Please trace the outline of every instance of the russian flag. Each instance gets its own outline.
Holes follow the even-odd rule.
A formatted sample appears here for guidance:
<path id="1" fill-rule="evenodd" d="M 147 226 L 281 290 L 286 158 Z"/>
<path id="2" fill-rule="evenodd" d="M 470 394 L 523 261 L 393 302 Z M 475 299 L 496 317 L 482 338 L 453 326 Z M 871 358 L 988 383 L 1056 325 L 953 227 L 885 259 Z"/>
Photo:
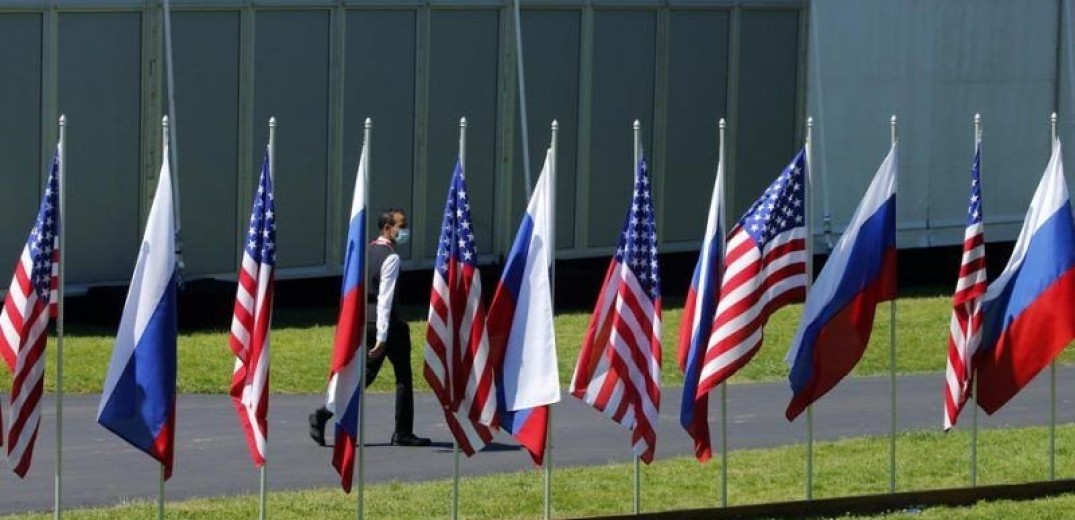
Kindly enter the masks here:
<path id="1" fill-rule="evenodd" d="M 177 357 L 177 280 L 173 212 L 172 181 L 168 161 L 169 149 L 166 144 L 162 154 L 163 162 L 156 190 L 123 312 L 97 416 L 97 422 L 164 465 L 165 480 L 172 475 L 174 442 Z"/>
<path id="2" fill-rule="evenodd" d="M 876 305 L 880 302 L 895 298 L 897 291 L 896 260 L 896 196 L 897 148 L 894 143 L 847 227 L 807 296 L 803 316 L 786 359 L 791 369 L 789 375 L 793 396 L 786 410 L 787 420 L 792 421 L 808 406 L 830 390 L 853 369 L 865 351 L 872 329 Z"/>
<path id="3" fill-rule="evenodd" d="M 695 455 L 703 463 L 711 458 L 711 447 L 708 423 L 708 394 L 700 396 L 696 395 L 710 334 L 718 303 L 724 255 L 723 251 L 725 232 L 722 218 L 724 203 L 724 165 L 722 160 L 718 167 L 702 246 L 687 296 L 681 321 L 678 349 L 678 365 L 684 376 L 684 385 L 680 413 L 680 423 L 694 441 Z"/>
<path id="4" fill-rule="evenodd" d="M 548 420 L 548 405 L 560 401 L 559 375 L 556 351 L 550 274 L 554 255 L 553 226 L 554 159 L 551 149 L 547 152 L 545 164 L 530 200 L 496 290 L 488 315 L 488 333 L 496 383 L 499 425 L 527 448 L 536 464 L 543 465 Z"/>
<path id="5" fill-rule="evenodd" d="M 326 407 L 335 414 L 334 445 L 332 462 L 341 479 L 341 485 L 345 492 L 351 491 L 355 458 L 355 447 L 359 439 L 359 407 L 362 393 L 361 382 L 365 365 L 359 350 L 362 344 L 366 317 L 365 283 L 366 229 L 367 150 L 364 144 L 359 162 L 350 217 L 342 280 L 341 302 L 333 348 L 330 377 Z"/>
<path id="6" fill-rule="evenodd" d="M 983 305 L 983 339 L 975 358 L 978 382 L 978 405 L 990 415 L 1005 404 L 1056 357 L 1075 336 L 1075 229 L 1069 195 L 1064 176 L 1060 142 L 1055 140 L 1050 160 L 1031 202 L 1029 210 L 1009 261 L 1002 273 L 988 288 Z"/>

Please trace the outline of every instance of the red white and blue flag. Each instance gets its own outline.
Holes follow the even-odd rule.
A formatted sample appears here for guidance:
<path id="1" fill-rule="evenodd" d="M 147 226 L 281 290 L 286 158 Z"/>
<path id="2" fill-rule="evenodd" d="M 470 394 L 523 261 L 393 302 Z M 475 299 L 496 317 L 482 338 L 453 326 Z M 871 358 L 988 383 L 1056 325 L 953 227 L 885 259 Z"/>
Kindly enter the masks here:
<path id="1" fill-rule="evenodd" d="M 269 398 L 270 335 L 273 305 L 276 249 L 275 205 L 269 151 L 265 152 L 260 173 L 257 192 L 254 198 L 242 260 L 238 276 L 238 284 L 228 345 L 236 357 L 230 392 L 255 466 L 261 467 L 265 462 L 267 434 L 267 413 Z"/>
<path id="2" fill-rule="evenodd" d="M 1031 202 L 1029 210 L 1007 266 L 994 282 L 989 285 L 983 307 L 984 318 L 981 344 L 975 357 L 979 406 L 991 415 L 1013 397 L 1058 355 L 1075 336 L 1075 247 L 1075 228 L 1069 194 L 1064 175 L 1060 141 L 1054 141 L 1052 155 Z"/>
<path id="3" fill-rule="evenodd" d="M 59 148 L 54 157 L 36 220 L 20 256 L 0 317 L 0 354 L 12 375 L 10 416 L 6 433 L 0 419 L 0 446 L 6 434 L 8 463 L 19 477 L 24 477 L 30 468 L 34 446 L 40 424 L 41 406 L 45 368 L 45 349 L 50 318 L 56 315 L 60 245 L 59 183 L 60 153 Z"/>
<path id="4" fill-rule="evenodd" d="M 359 161 L 350 216 L 343 270 L 340 309 L 334 341 L 326 407 L 334 414 L 334 445 L 332 463 L 339 474 L 343 491 L 350 493 L 356 454 L 355 446 L 359 440 L 359 408 L 362 398 L 362 382 L 365 360 L 359 355 L 364 337 L 366 305 L 365 274 L 367 236 L 366 225 L 367 212 L 366 199 L 368 177 L 366 158 L 368 145 L 364 145 Z"/>
<path id="5" fill-rule="evenodd" d="M 725 270 L 721 285 L 719 302 L 711 326 L 695 398 L 702 398 L 748 363 L 761 348 L 763 341 L 763 331 L 769 317 L 783 306 L 804 300 L 808 280 L 806 272 L 808 232 L 805 219 L 807 166 L 805 149 L 802 149 L 742 217 L 731 232 L 726 245 Z"/>
<path id="6" fill-rule="evenodd" d="M 559 375 L 554 332 L 551 272 L 554 258 L 553 232 L 555 223 L 553 206 L 554 175 L 553 152 L 548 150 L 544 167 L 531 196 L 496 290 L 489 314 L 489 337 L 496 374 L 498 424 L 527 448 L 535 464 L 543 465 L 550 405 L 560 401 Z"/>
<path id="7" fill-rule="evenodd" d="M 985 252 L 980 179 L 980 141 L 976 146 L 971 172 L 971 189 L 960 272 L 953 298 L 953 310 L 950 321 L 950 332 L 948 344 L 944 401 L 945 411 L 943 428 L 947 431 L 953 427 L 971 392 L 974 370 L 973 359 L 982 339 L 982 306 L 987 287 L 987 270 Z"/>
<path id="8" fill-rule="evenodd" d="M 660 393 L 661 343 L 661 317 L 662 313 L 656 227 L 650 177 L 645 161 L 641 159 L 635 171 L 632 200 L 615 254 L 608 268 L 582 347 L 571 384 L 572 394 L 632 431 L 632 450 L 643 462 L 650 463 L 655 452 Z"/>
<path id="9" fill-rule="evenodd" d="M 457 161 L 451 179 L 444 211 L 431 290 L 426 340 L 424 374 L 442 407 L 449 429 L 463 453 L 470 457 L 491 441 L 496 418 L 496 405 L 489 343 L 486 327 L 486 312 L 482 299 L 482 288 L 467 188 L 461 163 Z"/>
<path id="10" fill-rule="evenodd" d="M 684 383 L 680 414 L 680 424 L 693 439 L 696 457 L 703 463 L 711 458 L 711 445 L 708 424 L 708 392 L 698 396 L 697 390 L 703 361 L 719 299 L 721 276 L 723 272 L 725 229 L 723 218 L 725 205 L 724 196 L 724 164 L 722 160 L 718 165 L 703 242 L 685 303 L 680 329 L 677 360 L 684 377 Z"/>
<path id="11" fill-rule="evenodd" d="M 178 279 L 176 265 L 172 181 L 168 160 L 170 150 L 166 144 L 162 153 L 163 160 L 156 190 L 123 312 L 97 416 L 98 423 L 160 462 L 164 466 L 165 480 L 172 474 L 175 422 L 177 351 L 177 307 L 176 302 Z"/>
<path id="12" fill-rule="evenodd" d="M 785 412 L 788 420 L 793 420 L 808 406 L 828 392 L 854 368 L 864 352 L 871 334 L 877 303 L 896 298 L 896 202 L 897 148 L 894 144 L 880 167 L 847 227 L 807 296 L 804 311 L 790 350 L 785 360 L 791 368 L 789 378 L 794 395 Z"/>

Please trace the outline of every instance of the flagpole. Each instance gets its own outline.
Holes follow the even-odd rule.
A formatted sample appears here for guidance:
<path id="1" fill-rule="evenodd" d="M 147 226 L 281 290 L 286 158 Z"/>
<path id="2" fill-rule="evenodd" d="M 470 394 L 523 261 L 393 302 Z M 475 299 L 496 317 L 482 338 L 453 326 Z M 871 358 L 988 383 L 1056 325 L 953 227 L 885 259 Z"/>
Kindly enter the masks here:
<path id="1" fill-rule="evenodd" d="M 165 491 L 165 465 L 161 462 L 159 470 L 158 510 L 158 520 L 164 520 Z M 166 115 L 162 117 L 162 150 L 167 150 L 169 142 L 169 117 Z M 162 162 L 169 162 L 169 157 L 162 153 Z M 175 177 L 170 175 L 173 179 Z"/>
<path id="2" fill-rule="evenodd" d="M 182 272 L 185 267 L 182 254 L 183 248 L 181 236 L 180 202 L 178 156 L 178 136 L 176 120 L 174 74 L 170 10 L 170 0 L 163 0 L 163 14 L 166 61 L 166 76 L 168 91 L 168 112 L 171 117 L 171 131 L 165 135 L 165 141 L 170 144 L 170 168 L 172 180 L 175 234 L 175 248 L 178 271 Z"/>
<path id="3" fill-rule="evenodd" d="M 1055 455 L 1056 427 L 1056 363 L 1055 358 L 1050 363 L 1050 416 L 1049 439 L 1049 480 L 1052 481 L 1056 479 L 1056 459 Z M 1055 111 L 1051 115 L 1050 119 L 1051 125 L 1051 138 L 1050 147 L 1054 146 L 1057 139 L 1057 129 L 1058 117 Z"/>
<path id="4" fill-rule="evenodd" d="M 726 381 L 722 381 L 720 385 L 721 412 L 721 507 L 728 507 L 728 468 L 727 413 L 727 392 Z M 719 135 L 718 168 L 724 168 L 725 154 L 725 143 L 726 121 L 723 117 L 718 121 Z M 718 229 L 719 236 L 715 239 L 723 241 L 727 239 L 723 235 L 723 227 L 727 222 L 727 206 L 722 199 L 720 205 L 720 225 Z M 719 249 L 720 253 L 719 264 L 723 269 L 725 259 L 725 252 L 723 245 Z M 726 193 L 724 184 L 725 178 L 722 174 L 719 179 L 719 189 L 722 195 Z"/>
<path id="5" fill-rule="evenodd" d="M 633 466 L 634 472 L 633 513 L 637 515 L 641 513 L 641 487 L 640 460 L 639 456 L 635 453 Z M 636 119 L 633 123 L 633 157 L 632 172 L 636 171 L 642 154 L 641 133 L 641 125 L 640 121 Z"/>
<path id="6" fill-rule="evenodd" d="M 365 437 L 366 386 L 366 368 L 368 361 L 368 347 L 367 340 L 368 334 L 363 333 L 360 339 L 359 359 L 361 360 L 361 381 L 359 390 L 358 461 L 358 469 L 357 473 L 358 483 L 356 494 L 358 520 L 362 520 L 364 516 L 364 509 L 365 459 L 364 455 Z M 355 181 L 363 183 L 363 194 L 362 209 L 368 213 L 369 185 L 369 169 L 371 149 L 372 120 L 368 116 L 364 122 L 363 145 L 360 158 L 362 177 Z M 369 267 L 368 262 L 363 262 L 363 287 L 368 289 L 369 275 Z M 369 327 L 368 323 L 364 326 Z"/>
<path id="7" fill-rule="evenodd" d="M 806 199 L 807 209 L 805 218 L 807 231 L 806 250 L 806 263 L 807 291 L 812 287 L 813 279 L 813 259 L 814 247 L 812 222 L 813 214 L 813 174 L 812 151 L 812 138 L 814 123 L 813 117 L 808 117 L 806 123 L 806 135 L 804 147 L 805 149 L 807 170 L 806 174 Z M 807 419 L 806 476 L 806 500 L 812 500 L 813 475 L 813 451 L 814 445 L 813 408 L 811 403 L 806 409 Z"/>
<path id="8" fill-rule="evenodd" d="M 453 435 L 453 469 L 451 503 L 451 518 L 454 520 L 458 519 L 459 501 L 460 459 L 460 450 L 458 441 Z M 467 121 L 465 116 L 460 118 L 459 125 L 459 147 L 458 158 L 461 169 L 465 178 L 466 167 L 465 162 Z M 455 359 L 450 354 L 448 359 Z"/>
<path id="9" fill-rule="evenodd" d="M 262 463 L 259 473 L 259 520 L 266 520 L 267 514 L 267 467 L 268 463 L 267 448 L 268 443 L 267 432 L 262 455 Z M 277 123 L 276 119 L 273 115 L 269 120 L 269 142 L 268 146 L 269 166 L 269 177 L 271 182 L 275 183 L 275 138 Z"/>
<path id="10" fill-rule="evenodd" d="M 56 331 L 57 339 L 56 396 L 56 451 L 54 501 L 54 518 L 58 520 L 62 517 L 62 426 L 64 327 L 64 305 L 65 257 L 66 253 L 65 244 L 65 167 L 64 154 L 66 127 L 66 116 L 62 114 L 59 118 L 58 171 L 59 206 L 58 231 L 59 249 L 60 253 L 58 262 L 57 305 Z"/>
<path id="11" fill-rule="evenodd" d="M 972 382 L 972 425 L 970 455 L 970 483 L 971 487 L 976 487 L 977 461 L 978 427 L 978 395 L 977 378 L 972 366 L 971 378 Z M 975 113 L 974 120 L 975 150 L 978 152 L 981 140 L 981 114 Z"/>
<path id="12" fill-rule="evenodd" d="M 558 151 L 558 121 L 554 119 L 551 124 L 550 144 L 551 152 L 548 205 L 546 214 L 550 216 L 552 221 L 549 229 L 550 273 L 550 298 L 555 313 L 556 280 L 555 276 L 556 246 L 556 182 Z M 548 405 L 548 417 L 546 437 L 544 494 L 544 519 L 548 520 L 552 517 L 553 449 L 552 406 Z M 518 10 L 518 0 L 516 0 L 516 7 Z M 529 177 L 526 182 L 529 184 Z"/>
<path id="13" fill-rule="evenodd" d="M 890 439 L 889 460 L 890 464 L 889 485 L 889 493 L 895 493 L 896 487 L 896 430 L 897 424 L 896 359 L 896 299 L 891 299 L 890 304 L 890 366 L 891 400 Z M 890 119 L 891 141 L 892 147 L 896 146 L 898 139 L 897 117 L 893 114 Z"/>

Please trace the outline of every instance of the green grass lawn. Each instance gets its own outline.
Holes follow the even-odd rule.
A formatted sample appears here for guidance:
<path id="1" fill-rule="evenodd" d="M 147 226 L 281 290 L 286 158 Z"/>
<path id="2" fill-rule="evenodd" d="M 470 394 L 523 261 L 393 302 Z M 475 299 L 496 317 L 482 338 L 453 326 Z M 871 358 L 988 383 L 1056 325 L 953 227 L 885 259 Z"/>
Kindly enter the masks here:
<path id="1" fill-rule="evenodd" d="M 320 393 L 326 381 L 334 329 L 335 309 L 292 309 L 278 309 L 272 334 L 272 391 L 282 393 Z M 950 300 L 948 296 L 913 296 L 900 299 L 897 304 L 897 370 L 902 373 L 942 371 L 945 366 Z M 234 361 L 227 344 L 226 329 L 209 331 L 184 331 L 179 340 L 179 369 L 178 391 L 182 393 L 226 393 Z M 69 329 L 65 342 L 65 390 L 69 392 L 100 392 L 112 349 L 114 330 Z M 733 382 L 785 379 L 787 371 L 783 358 L 792 339 L 802 310 L 801 304 L 782 309 L 774 315 L 766 328 L 764 345 L 754 360 L 732 378 Z M 555 320 L 561 384 L 568 385 L 590 317 L 588 311 L 559 314 Z M 886 373 L 889 369 L 889 304 L 885 303 L 879 309 L 871 344 L 853 374 L 859 376 Z M 663 384 L 680 385 L 682 378 L 676 365 L 676 346 L 682 308 L 667 308 L 663 316 Z M 429 389 L 422 375 L 425 321 L 410 321 L 413 350 L 412 359 L 416 390 L 425 391 Z M 46 390 L 53 391 L 55 382 L 55 338 L 49 338 Z M 386 365 L 374 386 L 373 391 L 390 391 L 393 387 L 390 367 Z M 1061 356 L 1061 363 L 1071 363 L 1075 355 L 1069 347 Z M 0 389 L 10 386 L 7 372 L 0 369 Z M 424 309 L 410 309 L 410 316 L 424 316 Z"/>
<path id="2" fill-rule="evenodd" d="M 867 438 L 817 444 L 815 455 L 815 494 L 816 498 L 888 492 L 888 438 Z M 799 445 L 772 449 L 736 451 L 729 455 L 729 493 L 731 505 L 803 499 L 805 449 Z M 968 486 L 968 433 L 956 431 L 951 433 L 925 432 L 902 434 L 898 440 L 898 487 L 900 491 Z M 556 469 L 554 480 L 554 510 L 557 517 L 595 516 L 630 512 L 632 482 L 630 464 L 619 464 L 597 467 Z M 659 461 L 643 469 L 643 511 L 654 511 L 714 507 L 718 504 L 719 464 L 699 464 L 690 457 Z M 1047 456 L 1047 431 L 1042 428 L 982 431 L 979 441 L 979 485 L 1046 480 Z M 521 473 L 465 478 L 461 484 L 461 517 L 472 519 L 512 518 L 516 519 L 541 518 L 543 474 L 535 470 Z M 394 483 L 371 485 L 365 491 L 366 518 L 395 520 L 447 517 L 451 485 L 447 480 L 412 484 Z M 936 508 L 913 514 L 914 518 L 1075 518 L 1075 495 L 1031 501 L 986 503 L 964 508 Z M 310 518 L 341 519 L 354 518 L 355 497 L 334 489 L 271 492 L 270 509 L 273 518 Z M 257 512 L 256 496 L 206 498 L 168 504 L 168 518 L 231 519 L 254 518 Z M 155 505 L 145 502 L 71 513 L 69 519 L 150 518 Z M 1075 426 L 1058 427 L 1058 476 L 1069 479 L 1075 472 Z M 51 516 L 27 514 L 1 517 L 8 520 L 32 520 Z M 867 518 L 901 518 L 912 516 L 909 512 Z"/>

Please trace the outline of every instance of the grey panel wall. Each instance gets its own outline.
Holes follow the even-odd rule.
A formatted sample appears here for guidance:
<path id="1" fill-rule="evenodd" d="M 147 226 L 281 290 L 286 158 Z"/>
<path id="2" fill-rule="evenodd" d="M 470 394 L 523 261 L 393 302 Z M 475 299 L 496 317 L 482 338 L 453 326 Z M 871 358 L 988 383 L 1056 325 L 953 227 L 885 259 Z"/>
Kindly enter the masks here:
<path id="1" fill-rule="evenodd" d="M 0 84 L 0 114 L 3 114 L 4 124 L 0 125 L 0 173 L 5 189 L 0 190 L 0 204 L 4 218 L 0 225 L 0 269 L 12 268 L 32 226 L 45 176 L 40 157 L 42 55 L 32 51 L 40 49 L 42 16 L 34 13 L 20 14 L 0 14 L 0 71 L 18 71 L 6 74 Z"/>
<path id="2" fill-rule="evenodd" d="M 372 213 L 368 220 L 370 232 L 375 232 L 377 212 L 389 206 L 400 207 L 409 212 L 413 212 L 414 177 L 413 172 L 414 132 L 416 12 L 412 10 L 389 10 L 385 11 L 352 11 L 347 14 L 347 25 L 344 134 L 343 151 L 343 195 L 340 210 L 345 221 L 349 217 L 351 198 L 361 145 L 365 117 L 372 117 L 373 123 L 369 201 Z M 404 259 L 409 257 L 410 244 L 400 249 Z M 344 241 L 344 235 L 328 238 Z"/>
<path id="3" fill-rule="evenodd" d="M 590 170 L 588 202 L 588 247 L 614 246 L 619 238 L 630 197 L 634 167 L 632 163 L 633 146 L 632 123 L 637 118 L 642 124 L 644 153 L 648 157 L 651 153 L 655 57 L 655 15 L 654 11 L 610 10 L 595 13 L 594 48 L 594 73 Z M 665 172 L 652 172 L 652 175 L 665 175 Z"/>
<path id="4" fill-rule="evenodd" d="M 718 153 L 718 119 L 727 115 L 729 12 L 672 12 L 669 48 L 669 77 L 667 149 L 665 161 L 665 184 L 663 220 L 663 240 L 671 242 L 698 240 L 711 197 L 711 189 L 716 170 Z"/>
<path id="5" fill-rule="evenodd" d="M 532 183 L 536 183 L 544 162 L 545 153 L 550 143 L 550 124 L 553 119 L 558 119 L 557 221 L 556 240 L 558 248 L 569 249 L 574 245 L 575 212 L 577 179 L 579 50 L 581 21 L 581 13 L 576 10 L 526 11 L 522 18 L 525 74 L 528 103 L 530 163 Z M 515 227 L 526 207 L 521 138 L 515 138 L 515 153 L 512 194 L 513 202 L 508 221 Z M 521 121 L 516 119 L 516 136 L 521 135 Z M 553 39 L 546 35 L 557 35 Z"/>
<path id="6" fill-rule="evenodd" d="M 262 11 L 257 13 L 254 93 L 254 163 L 259 166 L 268 134 L 267 123 L 270 116 L 275 116 L 279 124 L 277 135 L 275 188 L 277 193 L 279 263 L 281 267 L 321 266 L 326 263 L 325 239 L 327 226 L 328 166 L 327 158 L 329 71 L 329 15 L 327 11 Z"/>
<path id="7" fill-rule="evenodd" d="M 270 115 L 278 117 L 277 180 L 281 277 L 315 276 L 338 271 L 365 116 L 374 120 L 370 199 L 371 213 L 391 204 L 410 210 L 416 239 L 402 250 L 408 268 L 427 267 L 432 261 L 445 190 L 457 153 L 459 116 L 468 117 L 467 178 L 482 258 L 506 255 L 525 204 L 514 51 L 508 5 L 481 1 L 384 4 L 237 0 L 226 4 L 174 3 L 173 22 L 179 138 L 179 176 L 187 279 L 234 275 Z M 665 251 L 690 249 L 701 235 L 716 159 L 716 119 L 736 109 L 765 127 L 734 126 L 731 134 L 755 132 L 734 147 L 741 164 L 783 163 L 795 143 L 798 49 L 796 11 L 773 11 L 772 0 L 756 0 L 766 9 L 752 11 L 753 0 L 732 7 L 725 0 L 620 4 L 579 2 L 532 5 L 522 12 L 529 119 L 530 168 L 534 178 L 540 173 L 552 118 L 559 120 L 558 243 L 561 258 L 606 255 L 617 239 L 631 188 L 632 120 L 642 121 L 644 149 L 658 179 L 655 188 Z M 160 167 L 159 117 L 168 111 L 159 7 L 122 0 L 86 0 L 78 5 L 22 0 L 17 8 L 0 4 L 0 65 L 18 72 L 0 86 L 0 107 L 11 124 L 0 128 L 0 172 L 11 187 L 0 198 L 19 217 L 0 222 L 0 253 L 14 259 L 36 207 L 53 128 L 40 125 L 65 111 L 71 120 L 68 153 L 70 200 L 69 275 L 74 286 L 126 283 Z M 731 83 L 731 41 L 737 37 L 744 64 L 744 76 Z M 743 32 L 732 34 L 732 12 L 743 12 Z M 756 167 L 767 179 L 776 173 L 766 165 Z M 54 14 L 58 21 L 55 32 L 45 30 Z M 763 83 L 770 93 L 754 92 Z"/>
<path id="8" fill-rule="evenodd" d="M 466 159 L 466 177 L 479 254 L 490 253 L 493 239 L 494 186 L 496 182 L 495 149 L 497 126 L 497 78 L 499 26 L 498 11 L 443 10 L 431 12 L 430 29 L 430 61 L 427 170 L 428 189 L 425 202 L 426 220 L 415 222 L 415 234 L 431 246 L 424 254 L 431 258 L 435 250 L 448 184 L 457 157 L 459 118 L 465 116 L 468 121 Z"/>
<path id="9" fill-rule="evenodd" d="M 238 182 L 248 183 L 252 191 L 256 171 L 240 172 L 238 168 L 240 39 L 240 18 L 238 12 L 178 12 L 172 17 L 173 29 L 178 126 L 180 142 L 179 176 L 186 275 L 193 276 L 230 272 L 235 268 L 239 250 L 237 229 L 244 229 L 249 217 L 251 200 L 238 201 Z"/>
<path id="10" fill-rule="evenodd" d="M 67 276 L 71 283 L 127 281 L 133 267 L 142 229 L 140 208 L 141 78 L 140 54 L 141 20 L 139 13 L 62 13 L 59 19 L 59 110 L 69 118 L 66 147 L 67 203 Z M 155 174 L 150 183 L 155 186 Z"/>
<path id="11" fill-rule="evenodd" d="M 810 34 L 809 111 L 819 118 L 815 161 L 829 187 L 835 231 L 841 231 L 889 147 L 888 116 L 896 113 L 900 117 L 899 244 L 902 248 L 961 243 L 967 205 L 969 168 L 973 150 L 973 115 L 980 111 L 984 120 L 982 178 L 987 241 L 1013 240 L 1017 235 L 1034 189 L 1048 159 L 1049 115 L 1055 109 L 1058 77 L 1058 1 L 1052 0 L 1013 2 L 998 0 L 936 2 L 917 0 L 901 2 L 820 0 L 814 3 Z"/>
<path id="12" fill-rule="evenodd" d="M 797 69 L 798 13 L 793 11 L 743 11 L 741 21 L 741 51 L 738 82 L 739 102 L 738 121 L 733 122 L 737 147 L 730 219 L 736 218 L 748 208 L 788 163 L 800 145 L 796 141 L 796 95 Z"/>

